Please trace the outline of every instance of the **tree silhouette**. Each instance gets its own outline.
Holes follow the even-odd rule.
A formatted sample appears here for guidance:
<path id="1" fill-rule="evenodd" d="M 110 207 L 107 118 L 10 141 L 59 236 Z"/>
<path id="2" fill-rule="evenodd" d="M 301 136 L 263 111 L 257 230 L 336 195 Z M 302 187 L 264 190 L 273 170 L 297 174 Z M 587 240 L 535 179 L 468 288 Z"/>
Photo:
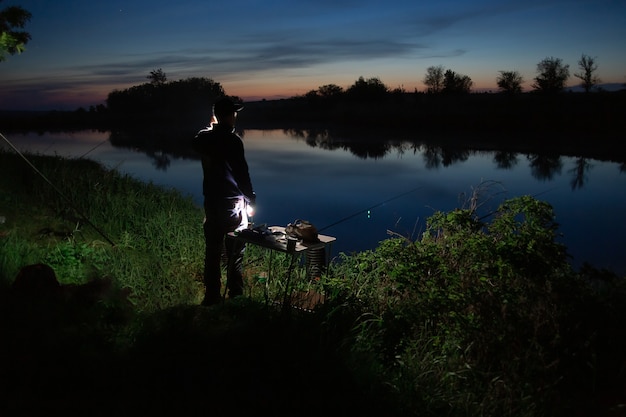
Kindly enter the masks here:
<path id="1" fill-rule="evenodd" d="M 366 80 L 361 76 L 355 83 L 346 90 L 346 93 L 349 98 L 359 100 L 381 100 L 386 96 L 389 90 L 387 86 L 377 77 L 370 78 Z"/>
<path id="2" fill-rule="evenodd" d="M 469 93 L 473 84 L 473 83 L 470 77 L 466 75 L 458 74 L 451 70 L 446 70 L 445 74 L 444 72 L 443 87 L 442 92 L 448 94 L 462 94 Z"/>
<path id="3" fill-rule="evenodd" d="M 19 6 L 10 6 L 0 10 L 0 63 L 6 59 L 5 54 L 13 55 L 17 53 L 21 53 L 25 50 L 25 46 L 32 37 L 27 31 L 15 30 L 24 28 L 25 25 L 32 17 L 31 13 Z"/>
<path id="4" fill-rule="evenodd" d="M 579 73 L 575 73 L 574 76 L 582 80 L 581 86 L 583 87 L 586 93 L 589 93 L 593 87 L 599 84 L 600 80 L 595 73 L 597 71 L 598 67 L 596 63 L 596 59 L 583 54 L 578 62 L 578 64 L 580 71 Z"/>
<path id="5" fill-rule="evenodd" d="M 497 84 L 500 90 L 505 93 L 510 94 L 517 94 L 521 93 L 522 89 L 523 77 L 516 71 L 500 71 L 499 70 L 500 74 L 497 78 Z"/>
<path id="6" fill-rule="evenodd" d="M 210 79 L 194 77 L 174 82 L 146 83 L 123 90 L 110 92 L 107 98 L 107 106 L 111 115 L 115 116 L 119 120 L 142 122 L 149 121 L 159 123 L 177 123 L 185 119 L 191 123 L 197 123 L 210 117 L 212 103 L 217 99 L 225 95 L 223 88 L 220 84 Z"/>
<path id="7" fill-rule="evenodd" d="M 147 77 L 153 85 L 161 85 L 166 83 L 167 82 L 167 78 L 165 73 L 160 67 L 159 69 L 151 71 L 149 75 Z"/>
<path id="8" fill-rule="evenodd" d="M 443 88 L 444 84 L 444 66 L 432 66 L 428 67 L 423 82 L 427 87 L 427 92 L 436 94 L 441 92 Z"/>
<path id="9" fill-rule="evenodd" d="M 303 96 L 308 99 L 310 103 L 324 103 L 333 102 L 341 98 L 344 93 L 343 88 L 337 85 L 333 84 L 330 84 L 321 86 L 314 90 L 311 90 Z"/>
<path id="10" fill-rule="evenodd" d="M 339 96 L 343 93 L 343 88 L 335 84 L 327 84 L 329 85 L 320 86 L 318 89 L 318 94 L 323 98 L 335 98 Z"/>
<path id="11" fill-rule="evenodd" d="M 535 77 L 533 87 L 538 91 L 550 94 L 561 92 L 564 88 L 566 82 L 570 75 L 569 72 L 569 65 L 564 65 L 560 58 L 549 57 L 541 61 L 537 65 L 537 77 Z"/>

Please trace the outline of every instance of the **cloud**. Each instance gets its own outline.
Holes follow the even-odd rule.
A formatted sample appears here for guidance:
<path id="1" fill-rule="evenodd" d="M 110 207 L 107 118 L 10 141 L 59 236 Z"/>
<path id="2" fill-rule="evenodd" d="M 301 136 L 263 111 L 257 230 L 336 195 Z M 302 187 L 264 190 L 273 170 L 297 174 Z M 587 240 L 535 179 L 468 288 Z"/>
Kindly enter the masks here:
<path id="1" fill-rule="evenodd" d="M 401 0 L 387 6 L 378 0 L 305 0 L 296 2 L 278 1 L 271 4 L 250 0 L 209 4 L 200 0 L 188 0 L 174 7 L 168 0 L 136 1 L 122 9 L 104 3 L 78 9 L 69 0 L 58 0 L 53 7 L 44 2 L 34 7 L 33 38 L 22 65 L 15 59 L 3 64 L 3 95 L 0 99 L 0 106 L 5 108 L 18 98 L 8 97 L 9 93 L 31 95 L 52 91 L 91 90 L 100 97 L 108 90 L 127 88 L 147 81 L 146 77 L 152 69 L 162 68 L 171 80 L 206 76 L 218 82 L 274 82 L 279 77 L 301 74 L 302 89 L 315 86 L 306 84 L 305 76 L 319 77 L 322 72 L 339 70 L 344 80 L 353 71 L 356 78 L 364 68 L 375 68 L 384 82 L 387 72 L 398 78 L 401 71 L 408 72 L 421 62 L 438 61 L 447 66 L 445 59 L 466 55 L 470 59 L 498 61 L 512 60 L 536 50 L 536 45 L 519 47 L 523 42 L 539 40 L 547 25 L 564 24 L 563 11 L 592 6 L 592 2 L 582 0 L 572 5 L 570 0 L 531 0 L 523 2 L 496 2 L 492 0 L 421 2 Z M 611 0 L 602 0 L 600 8 L 611 4 Z M 567 21 L 567 27 L 582 27 L 576 23 Z M 495 56 L 487 57 L 488 48 L 493 48 Z M 503 56 L 507 50 L 515 51 L 515 55 Z M 339 73 L 328 73 L 330 80 Z M 533 26 L 538 20 L 545 26 Z"/>
<path id="2" fill-rule="evenodd" d="M 112 80 L 137 81 L 137 74 L 147 74 L 150 69 L 161 68 L 167 73 L 173 68 L 189 76 L 194 72 L 199 76 L 198 71 L 209 69 L 214 77 L 236 73 L 253 74 L 262 71 L 279 71 L 283 69 L 294 69 L 344 61 L 381 59 L 408 55 L 427 48 L 427 46 L 388 39 L 380 39 L 372 41 L 342 38 L 333 38 L 313 40 L 278 37 L 249 42 L 245 41 L 238 42 L 241 46 L 232 49 L 224 48 L 193 48 L 175 51 L 167 50 L 126 58 L 122 60 L 104 64 L 75 66 L 72 70 L 93 76 L 98 76 Z"/>

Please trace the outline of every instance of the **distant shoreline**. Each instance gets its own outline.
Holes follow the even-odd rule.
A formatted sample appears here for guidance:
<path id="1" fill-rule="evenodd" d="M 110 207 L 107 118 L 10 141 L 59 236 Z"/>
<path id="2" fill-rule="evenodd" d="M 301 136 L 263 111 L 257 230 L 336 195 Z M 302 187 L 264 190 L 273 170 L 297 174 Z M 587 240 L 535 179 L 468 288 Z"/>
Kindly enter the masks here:
<path id="1" fill-rule="evenodd" d="M 626 91 L 610 93 L 564 93 L 552 96 L 525 93 L 518 96 L 507 96 L 500 94 L 472 94 L 460 96 L 438 96 L 419 93 L 391 96 L 381 101 L 310 100 L 303 97 L 280 100 L 247 102 L 238 119 L 237 129 L 273 129 L 306 131 L 306 135 L 319 134 L 331 136 L 335 142 L 364 144 L 398 140 L 443 146 L 528 153 L 546 152 L 626 163 Z M 190 138 L 208 122 L 208 115 L 169 115 L 155 119 L 154 115 L 143 113 L 136 115 L 117 115 L 83 110 L 71 112 L 52 111 L 48 112 L 0 111 L 0 131 L 4 133 L 18 132 L 71 131 L 90 129 L 105 131 L 145 131 L 160 141 L 174 140 L 178 141 Z"/>

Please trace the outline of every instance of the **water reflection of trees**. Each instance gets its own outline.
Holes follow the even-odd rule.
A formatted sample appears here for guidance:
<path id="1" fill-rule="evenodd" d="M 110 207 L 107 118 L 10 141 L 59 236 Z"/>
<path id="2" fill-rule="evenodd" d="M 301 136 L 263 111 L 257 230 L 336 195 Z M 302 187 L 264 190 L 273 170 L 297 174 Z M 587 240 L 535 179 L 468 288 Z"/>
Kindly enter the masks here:
<path id="1" fill-rule="evenodd" d="M 361 159 L 379 159 L 394 153 L 400 156 L 408 152 L 415 154 L 422 154 L 426 169 L 438 169 L 467 161 L 473 154 L 489 152 L 493 155 L 493 162 L 498 169 L 513 169 L 519 162 L 521 153 L 510 150 L 479 151 L 467 146 L 456 145 L 454 141 L 446 140 L 442 145 L 434 141 L 412 140 L 405 138 L 386 140 L 372 132 L 348 133 L 332 131 L 325 129 L 290 129 L 282 131 L 288 136 L 305 142 L 308 146 L 331 151 L 336 150 L 346 151 Z M 126 148 L 142 152 L 150 158 L 157 169 L 164 171 L 168 169 L 173 158 L 199 159 L 190 146 L 194 132 L 181 132 L 153 131 L 127 132 L 113 131 L 110 135 L 110 141 L 113 146 Z M 546 182 L 552 180 L 563 170 L 562 156 L 554 152 L 544 153 L 526 153 L 532 177 Z M 570 185 L 574 190 L 583 188 L 587 181 L 589 172 L 593 166 L 589 158 L 581 156 L 575 159 L 573 167 L 566 171 L 571 176 Z M 626 162 L 619 166 L 620 172 L 626 172 Z M 244 138 L 246 132 L 240 132 Z"/>
<path id="2" fill-rule="evenodd" d="M 150 151 L 145 153 L 153 160 L 153 164 L 157 170 L 167 171 L 171 163 L 171 159 L 167 153 Z"/>
<path id="3" fill-rule="evenodd" d="M 576 159 L 574 168 L 570 169 L 568 172 L 573 175 L 573 177 L 570 182 L 572 189 L 582 189 L 587 178 L 586 176 L 587 172 L 594 166 L 584 158 L 580 157 Z"/>
<path id="4" fill-rule="evenodd" d="M 374 159 L 382 158 L 395 149 L 402 148 L 403 144 L 385 140 L 379 137 L 374 140 L 370 138 L 360 138 L 360 140 L 348 139 L 337 134 L 331 134 L 327 129 L 288 129 L 283 132 L 296 139 L 303 139 L 308 146 L 329 150 L 335 150 L 339 149 L 347 151 L 360 158 L 365 159 L 371 158 Z"/>
<path id="5" fill-rule="evenodd" d="M 465 150 L 457 148 L 426 145 L 423 149 L 423 155 L 427 169 L 438 169 L 440 166 L 447 167 L 459 162 L 465 162 L 473 153 L 473 151 Z"/>
<path id="6" fill-rule="evenodd" d="M 165 171 L 169 168 L 172 158 L 198 158 L 191 149 L 191 139 L 194 133 L 188 132 L 175 132 L 156 130 L 145 130 L 143 131 L 111 131 L 109 138 L 110 143 L 115 147 L 123 148 L 142 152 L 151 159 L 156 169 Z"/>
<path id="7" fill-rule="evenodd" d="M 448 143 L 441 145 L 417 141 L 401 140 L 373 140 L 367 137 L 361 140 L 348 139 L 337 133 L 331 133 L 325 129 L 290 129 L 283 132 L 296 139 L 302 139 L 310 146 L 328 150 L 342 149 L 350 152 L 356 156 L 364 159 L 371 158 L 375 159 L 384 157 L 393 152 L 401 155 L 409 151 L 416 153 L 422 153 L 426 169 L 437 169 L 441 167 L 447 167 L 467 160 L 478 151 L 469 148 Z M 562 157 L 554 152 L 532 153 L 526 155 L 533 178 L 544 181 L 553 180 L 555 176 L 561 174 L 563 167 Z M 593 165 L 585 157 L 579 157 L 575 160 L 574 167 L 567 171 L 571 176 L 570 184 L 573 189 L 580 189 L 585 185 L 588 173 Z M 494 150 L 493 155 L 493 161 L 498 169 L 513 169 L 519 162 L 519 153 L 511 150 Z M 626 164 L 621 164 L 620 169 L 623 173 L 626 169 Z"/>
<path id="8" fill-rule="evenodd" d="M 495 151 L 493 159 L 497 167 L 501 169 L 510 169 L 517 165 L 518 161 L 518 157 L 517 153 L 508 151 Z"/>
<path id="9" fill-rule="evenodd" d="M 562 163 L 560 155 L 548 154 L 529 154 L 527 157 L 531 170 L 531 175 L 539 180 L 552 180 L 556 174 L 560 174 L 562 167 Z"/>

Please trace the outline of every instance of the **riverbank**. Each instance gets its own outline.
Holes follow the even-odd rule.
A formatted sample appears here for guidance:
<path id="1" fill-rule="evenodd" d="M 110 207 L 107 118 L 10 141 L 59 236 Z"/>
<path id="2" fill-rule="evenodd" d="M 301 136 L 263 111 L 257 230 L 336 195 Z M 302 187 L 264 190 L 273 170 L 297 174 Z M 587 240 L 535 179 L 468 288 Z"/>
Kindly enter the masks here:
<path id="1" fill-rule="evenodd" d="M 202 265 L 201 209 L 179 194 L 108 171 L 92 161 L 28 155 L 29 160 L 69 199 L 63 198 L 16 155 L 0 151 L 0 214 L 5 220 L 0 226 L 0 331 L 7 342 L 0 345 L 0 387 L 6 395 L 0 409 L 8 415 L 79 413 L 94 415 L 179 414 L 278 415 L 316 416 L 331 410 L 340 414 L 426 416 L 612 415 L 626 402 L 623 364 L 626 287 L 623 280 L 605 271 L 571 271 L 555 238 L 551 208 L 533 199 L 516 200 L 503 207 L 501 221 L 483 224 L 492 231 L 484 234 L 470 211 L 460 210 L 434 216 L 419 245 L 392 238 L 375 250 L 346 257 L 316 284 L 329 298 L 312 313 L 277 309 L 264 298 L 265 283 L 251 272 L 247 296 L 210 308 L 198 306 L 203 291 L 199 277 Z M 59 284 L 54 294 L 14 288 L 15 278 L 24 266 L 39 263 L 51 265 Z M 261 255 L 248 251 L 249 261 Z M 80 212 L 101 231 L 87 223 Z"/>

